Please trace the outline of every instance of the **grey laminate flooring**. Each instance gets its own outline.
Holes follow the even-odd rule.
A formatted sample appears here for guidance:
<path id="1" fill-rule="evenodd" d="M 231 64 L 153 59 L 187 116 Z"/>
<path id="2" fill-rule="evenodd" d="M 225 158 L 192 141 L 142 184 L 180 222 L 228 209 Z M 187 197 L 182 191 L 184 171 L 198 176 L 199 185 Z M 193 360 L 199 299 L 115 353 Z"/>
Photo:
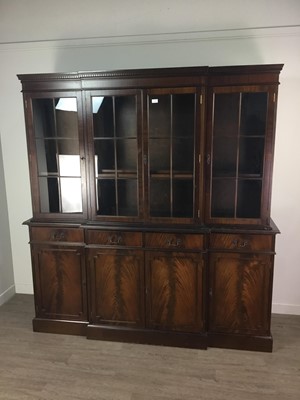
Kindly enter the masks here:
<path id="1" fill-rule="evenodd" d="M 11 400 L 63 400 L 67 399 L 124 400 L 238 400 L 300 400 L 300 316 L 273 315 L 273 323 L 274 353 L 264 353 L 217 349 L 197 350 L 95 341 L 91 341 L 82 337 L 37 333 L 32 332 L 31 321 L 33 314 L 33 297 L 29 295 L 17 295 L 0 308 L 0 399 Z"/>

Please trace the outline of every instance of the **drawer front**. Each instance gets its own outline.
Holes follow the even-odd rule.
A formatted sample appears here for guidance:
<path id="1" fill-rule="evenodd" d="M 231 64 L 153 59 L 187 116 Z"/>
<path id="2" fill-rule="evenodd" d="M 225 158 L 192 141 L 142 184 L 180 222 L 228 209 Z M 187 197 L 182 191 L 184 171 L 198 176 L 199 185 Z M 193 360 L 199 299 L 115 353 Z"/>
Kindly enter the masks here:
<path id="1" fill-rule="evenodd" d="M 138 232 L 127 232 L 113 231 L 91 230 L 87 230 L 87 244 L 103 245 L 108 246 L 121 246 L 142 247 L 142 233 Z"/>
<path id="2" fill-rule="evenodd" d="M 272 251 L 274 246 L 273 245 L 273 235 L 266 235 L 228 234 L 211 234 L 210 239 L 210 249 L 224 249 L 228 250 L 249 251 Z"/>
<path id="3" fill-rule="evenodd" d="M 177 249 L 189 249 L 200 250 L 204 248 L 204 235 L 198 234 L 185 234 L 163 233 L 147 233 L 145 239 L 146 247 L 154 248 Z"/>
<path id="4" fill-rule="evenodd" d="M 31 227 L 31 240 L 37 242 L 45 242 L 43 241 L 52 242 L 84 242 L 84 233 L 82 229 L 78 228 L 74 228 L 42 227 Z"/>

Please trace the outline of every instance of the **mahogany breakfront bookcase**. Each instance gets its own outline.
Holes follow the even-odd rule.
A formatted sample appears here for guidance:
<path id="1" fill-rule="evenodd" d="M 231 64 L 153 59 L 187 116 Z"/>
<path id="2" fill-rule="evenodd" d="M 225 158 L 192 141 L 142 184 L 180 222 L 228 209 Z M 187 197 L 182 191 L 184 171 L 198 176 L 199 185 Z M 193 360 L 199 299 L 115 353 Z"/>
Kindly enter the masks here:
<path id="1" fill-rule="evenodd" d="M 19 75 L 23 90 L 34 217 L 25 223 L 29 226 L 36 314 L 32 324 L 35 331 L 85 335 L 91 339 L 124 341 L 196 348 L 221 347 L 265 351 L 272 351 L 272 338 L 270 328 L 275 237 L 278 230 L 270 218 L 270 203 L 277 95 L 281 65 L 253 65 L 255 66 L 199 67 Z"/>

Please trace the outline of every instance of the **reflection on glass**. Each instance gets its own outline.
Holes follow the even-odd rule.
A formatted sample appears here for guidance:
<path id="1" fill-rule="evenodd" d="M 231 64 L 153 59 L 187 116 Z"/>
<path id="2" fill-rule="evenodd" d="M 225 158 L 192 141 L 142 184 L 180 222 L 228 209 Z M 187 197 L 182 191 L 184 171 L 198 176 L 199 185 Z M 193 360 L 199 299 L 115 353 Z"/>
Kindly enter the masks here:
<path id="1" fill-rule="evenodd" d="M 77 112 L 77 99 L 75 98 L 60 98 L 57 103 L 55 107 L 56 110 L 69 111 Z"/>
<path id="2" fill-rule="evenodd" d="M 97 114 L 101 106 L 104 99 L 105 98 L 101 96 L 99 97 L 93 97 L 92 100 L 92 110 L 93 114 Z"/>
<path id="3" fill-rule="evenodd" d="M 68 213 L 82 212 L 81 186 L 81 178 L 70 178 L 60 177 L 61 199 L 61 212 Z"/>
<path id="4" fill-rule="evenodd" d="M 38 168 L 38 172 L 40 175 L 44 175 L 52 173 L 58 173 L 57 156 L 56 141 L 51 139 L 37 139 L 36 142 L 37 158 Z"/>
<path id="5" fill-rule="evenodd" d="M 39 178 L 40 200 L 40 207 L 42 213 L 56 213 L 60 212 L 59 192 L 58 183 L 58 178 L 53 178 L 41 177 Z"/>

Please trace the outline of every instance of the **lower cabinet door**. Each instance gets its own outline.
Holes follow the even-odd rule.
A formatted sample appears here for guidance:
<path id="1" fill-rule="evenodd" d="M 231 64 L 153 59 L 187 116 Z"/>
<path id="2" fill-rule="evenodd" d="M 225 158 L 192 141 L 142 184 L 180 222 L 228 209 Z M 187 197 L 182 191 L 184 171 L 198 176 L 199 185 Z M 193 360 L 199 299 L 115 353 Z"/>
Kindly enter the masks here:
<path id="1" fill-rule="evenodd" d="M 35 292 L 36 313 L 37 317 L 44 318 L 87 321 L 86 273 L 85 264 L 84 249 L 80 247 L 62 246 L 32 245 L 33 269 Z"/>
<path id="2" fill-rule="evenodd" d="M 169 252 L 152 252 L 148 251 L 146 254 L 146 271 L 147 299 L 146 303 L 147 327 L 154 329 L 168 330 L 186 332 L 201 332 L 204 328 L 204 306 L 203 302 L 204 284 L 204 263 L 201 254 Z"/>
<path id="3" fill-rule="evenodd" d="M 270 330 L 271 297 L 272 287 L 273 265 L 273 256 L 237 253 L 216 253 L 210 255 L 210 291 L 210 306 L 209 331 L 214 332 L 265 335 L 269 334 Z"/>
<path id="4" fill-rule="evenodd" d="M 144 327 L 144 271 L 143 252 L 139 250 L 123 250 L 119 249 L 115 250 L 99 249 L 89 249 L 89 275 L 91 315 L 91 323 L 102 324 L 125 325 L 125 326 L 140 327 Z"/>

